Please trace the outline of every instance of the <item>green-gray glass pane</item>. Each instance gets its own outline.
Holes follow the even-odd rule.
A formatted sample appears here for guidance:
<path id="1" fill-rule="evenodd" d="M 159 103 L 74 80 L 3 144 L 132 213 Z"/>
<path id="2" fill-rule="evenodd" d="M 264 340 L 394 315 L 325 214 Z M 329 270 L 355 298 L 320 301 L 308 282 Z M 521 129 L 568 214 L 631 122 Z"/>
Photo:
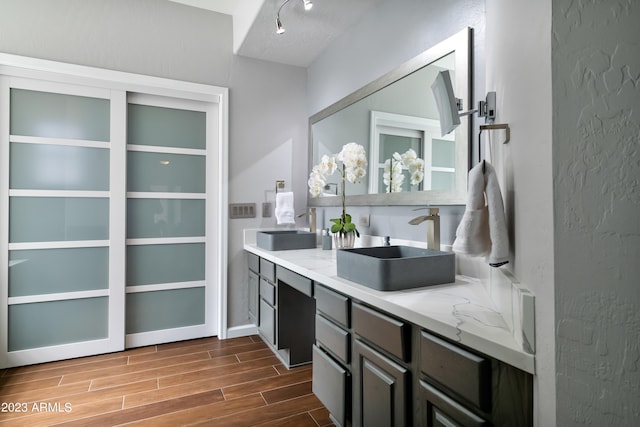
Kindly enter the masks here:
<path id="1" fill-rule="evenodd" d="M 107 240 L 109 236 L 109 199 L 95 198 L 31 197 L 10 197 L 9 206 L 9 239 L 10 243 L 23 242 L 38 242 L 88 240 Z"/>
<path id="2" fill-rule="evenodd" d="M 421 148 L 421 139 L 419 138 L 385 134 L 380 134 L 379 161 L 380 163 L 384 163 L 387 159 L 392 158 L 394 153 L 403 154 L 409 149 L 413 149 L 416 153 L 418 157 L 422 157 Z"/>
<path id="3" fill-rule="evenodd" d="M 205 236 L 205 200 L 157 199 L 127 199 L 127 238 L 134 238 L 187 237 Z"/>
<path id="4" fill-rule="evenodd" d="M 10 188 L 15 189 L 70 190 L 86 190 L 109 191 L 109 149 L 55 145 L 10 143 Z"/>
<path id="5" fill-rule="evenodd" d="M 46 249 L 34 250 L 18 250 L 9 252 L 9 297 L 34 295 L 91 290 L 107 289 L 109 285 L 109 253 L 107 247 L 91 248 Z"/>
<path id="6" fill-rule="evenodd" d="M 450 141 L 434 139 L 432 142 L 432 165 L 435 167 L 455 167 L 455 141 Z"/>
<path id="7" fill-rule="evenodd" d="M 378 193 L 385 193 L 386 191 L 386 185 L 384 184 L 383 169 L 379 169 L 378 180 Z"/>
<path id="8" fill-rule="evenodd" d="M 8 307 L 8 351 L 14 351 L 108 338 L 108 297 L 94 298 L 12 305 Z"/>
<path id="9" fill-rule="evenodd" d="M 205 280 L 205 243 L 190 243 L 188 244 L 141 245 L 127 246 L 127 286 L 168 283 Z"/>
<path id="10" fill-rule="evenodd" d="M 451 172 L 445 172 L 434 171 L 432 174 L 432 190 L 455 190 L 455 173 Z"/>
<path id="11" fill-rule="evenodd" d="M 131 293 L 126 295 L 126 321 L 125 332 L 129 334 L 189 326 L 205 324 L 205 291 L 204 287 L 139 293 Z"/>
<path id="12" fill-rule="evenodd" d="M 206 149 L 206 114 L 202 112 L 133 104 L 128 104 L 128 144 L 197 149 Z"/>
<path id="13" fill-rule="evenodd" d="M 178 155 L 129 151 L 127 155 L 127 190 L 134 192 L 167 192 L 200 193 L 205 193 L 206 171 L 205 156 L 189 155 Z"/>
<path id="14" fill-rule="evenodd" d="M 20 89 L 11 89 L 11 99 L 10 132 L 14 135 L 105 141 L 110 141 L 110 101 L 106 99 L 61 94 Z"/>

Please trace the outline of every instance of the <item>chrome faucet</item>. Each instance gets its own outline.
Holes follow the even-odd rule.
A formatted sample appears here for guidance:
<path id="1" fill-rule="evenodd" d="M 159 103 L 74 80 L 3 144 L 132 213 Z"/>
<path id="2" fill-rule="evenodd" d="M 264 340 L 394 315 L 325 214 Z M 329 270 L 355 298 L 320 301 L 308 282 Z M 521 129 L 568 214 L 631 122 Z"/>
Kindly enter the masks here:
<path id="1" fill-rule="evenodd" d="M 308 212 L 307 212 L 297 215 L 298 218 L 305 216 L 309 216 L 309 231 L 312 233 L 316 233 L 317 229 L 316 208 L 312 207 L 313 208 L 309 208 Z"/>
<path id="2" fill-rule="evenodd" d="M 413 225 L 417 225 L 423 222 L 427 221 L 427 248 L 432 249 L 440 250 L 440 223 L 439 208 L 429 208 L 429 215 L 424 215 L 414 218 L 409 221 L 409 224 Z"/>

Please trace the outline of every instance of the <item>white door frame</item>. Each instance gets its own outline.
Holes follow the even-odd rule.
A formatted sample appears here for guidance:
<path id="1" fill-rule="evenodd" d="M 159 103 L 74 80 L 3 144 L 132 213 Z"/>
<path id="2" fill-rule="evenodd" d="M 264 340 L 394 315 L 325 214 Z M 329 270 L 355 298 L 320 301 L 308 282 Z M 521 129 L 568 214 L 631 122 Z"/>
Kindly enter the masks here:
<path id="1" fill-rule="evenodd" d="M 213 282 L 211 289 L 216 318 L 212 324 L 212 334 L 223 339 L 227 337 L 227 228 L 228 216 L 226 207 L 228 199 L 228 94 L 227 88 L 89 67 L 0 53 L 0 79 L 17 77 L 71 85 L 82 85 L 112 92 L 112 99 L 118 99 L 118 103 L 126 103 L 126 93 L 138 93 L 205 102 L 212 104 L 210 111 L 216 116 L 216 120 L 207 121 L 207 131 L 211 132 L 217 142 L 207 154 L 208 167 L 214 174 L 207 177 L 207 185 L 213 185 L 221 191 L 213 191 L 207 201 L 208 212 L 216 212 L 215 217 L 210 225 L 215 230 L 210 234 L 218 237 L 207 243 L 211 246 L 207 262 L 211 273 L 207 279 Z M 0 368 L 42 362 L 37 358 L 28 358 L 24 360 L 9 359 L 7 354 L 8 290 L 8 239 L 0 239 L 0 255 L 5 261 L 0 264 L 0 326 L 0 357 Z M 9 161 L 4 154 L 0 159 L 0 200 L 4 203 L 8 198 L 8 171 Z M 8 236 L 8 206 L 0 206 L 0 235 Z M 8 135 L 7 113 L 0 116 L 0 133 Z M 8 111 L 8 89 L 0 100 L 3 111 Z M 113 132 L 123 136 L 126 129 L 124 120 Z M 124 335 L 124 304 L 120 323 Z M 59 358 L 76 357 L 72 351 Z M 118 150 L 119 161 L 127 154 Z M 124 284 L 124 269 L 122 269 L 122 279 Z M 123 196 L 120 203 L 126 203 Z M 123 294 L 117 298 L 125 299 Z M 123 245 L 125 236 L 121 236 Z"/>

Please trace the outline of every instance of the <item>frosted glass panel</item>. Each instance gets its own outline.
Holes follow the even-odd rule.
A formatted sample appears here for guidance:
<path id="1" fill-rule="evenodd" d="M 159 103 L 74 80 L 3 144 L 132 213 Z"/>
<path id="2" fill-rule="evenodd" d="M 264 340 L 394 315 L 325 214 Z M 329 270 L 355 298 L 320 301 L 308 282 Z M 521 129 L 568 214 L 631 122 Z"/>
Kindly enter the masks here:
<path id="1" fill-rule="evenodd" d="M 202 112 L 150 106 L 133 104 L 128 104 L 128 144 L 201 149 L 206 149 L 206 114 Z"/>
<path id="2" fill-rule="evenodd" d="M 11 111 L 10 132 L 14 135 L 78 139 L 104 141 L 110 141 L 110 100 L 103 99 L 17 89 L 11 89 Z"/>
<path id="3" fill-rule="evenodd" d="M 126 299 L 126 330 L 127 334 L 204 324 L 205 320 L 205 288 L 195 288 L 127 294 Z"/>
<path id="4" fill-rule="evenodd" d="M 156 199 L 127 199 L 127 238 L 182 237 L 205 236 L 205 200 Z"/>
<path id="5" fill-rule="evenodd" d="M 78 240 L 105 240 L 109 238 L 109 199 L 91 198 L 19 197 L 10 197 L 9 208 L 10 222 L 9 239 L 10 243 L 25 242 L 69 241 Z"/>
<path id="6" fill-rule="evenodd" d="M 395 152 L 401 154 L 405 153 L 408 149 L 412 149 L 416 152 L 418 157 L 422 157 L 422 139 L 417 137 L 412 137 L 384 134 L 380 134 L 380 138 L 379 155 L 380 155 L 379 162 L 382 163 L 391 158 Z"/>
<path id="7" fill-rule="evenodd" d="M 81 248 L 59 249 L 27 250 L 9 251 L 9 297 L 92 290 L 108 288 L 109 271 L 108 267 L 109 261 L 108 248 Z"/>
<path id="8" fill-rule="evenodd" d="M 129 151 L 127 162 L 127 190 L 134 192 L 172 192 L 195 193 L 204 193 L 206 177 L 205 164 L 205 156 L 181 155 L 175 155 Z"/>
<path id="9" fill-rule="evenodd" d="M 10 188 L 15 189 L 70 190 L 93 190 L 104 191 L 109 190 L 109 150 L 105 149 L 55 145 L 10 143 L 10 150 Z"/>
<path id="10" fill-rule="evenodd" d="M 455 189 L 455 172 L 441 172 L 434 171 L 432 174 L 432 190 L 448 190 Z"/>
<path id="11" fill-rule="evenodd" d="M 205 247 L 204 243 L 188 244 L 144 245 L 127 246 L 127 286 L 168 283 L 204 280 L 205 276 Z"/>
<path id="12" fill-rule="evenodd" d="M 432 165 L 438 167 L 446 167 L 455 168 L 455 141 L 450 141 L 433 139 L 432 144 Z"/>
<path id="13" fill-rule="evenodd" d="M 108 297 L 95 298 L 13 305 L 8 307 L 8 345 L 9 351 L 13 351 L 99 339 L 107 338 L 108 330 Z"/>

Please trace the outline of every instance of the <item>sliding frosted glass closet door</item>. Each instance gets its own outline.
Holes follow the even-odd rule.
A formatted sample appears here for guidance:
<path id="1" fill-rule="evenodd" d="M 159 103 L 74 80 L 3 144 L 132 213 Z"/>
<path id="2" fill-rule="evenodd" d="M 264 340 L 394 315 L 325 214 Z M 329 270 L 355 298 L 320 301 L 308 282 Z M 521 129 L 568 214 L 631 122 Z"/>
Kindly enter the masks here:
<path id="1" fill-rule="evenodd" d="M 127 110 L 127 192 L 126 289 L 126 346 L 131 347 L 213 335 L 213 300 L 208 278 L 207 258 L 214 256 L 207 239 L 214 239 L 207 224 L 208 213 L 207 194 L 216 190 L 207 186 L 207 141 L 208 105 L 203 103 L 142 95 L 130 95 Z"/>
<path id="2" fill-rule="evenodd" d="M 2 82 L 0 157 L 1 161 L 0 195 L 2 199 L 2 230 L 8 230 L 8 237 L 2 237 L 2 254 L 8 258 L 8 268 L 3 270 L 2 308 L 1 349 L 7 366 L 42 362 L 47 360 L 74 357 L 122 349 L 124 342 L 123 326 L 124 228 L 121 218 L 124 212 L 124 178 L 110 171 L 124 164 L 124 127 L 115 123 L 124 123 L 125 93 L 102 89 L 7 77 Z"/>
<path id="3" fill-rule="evenodd" d="M 191 83 L 0 54 L 0 368 L 31 364 L 123 350 L 132 347 L 216 335 L 226 337 L 226 257 L 227 89 Z"/>

